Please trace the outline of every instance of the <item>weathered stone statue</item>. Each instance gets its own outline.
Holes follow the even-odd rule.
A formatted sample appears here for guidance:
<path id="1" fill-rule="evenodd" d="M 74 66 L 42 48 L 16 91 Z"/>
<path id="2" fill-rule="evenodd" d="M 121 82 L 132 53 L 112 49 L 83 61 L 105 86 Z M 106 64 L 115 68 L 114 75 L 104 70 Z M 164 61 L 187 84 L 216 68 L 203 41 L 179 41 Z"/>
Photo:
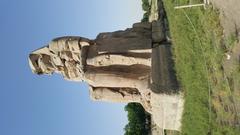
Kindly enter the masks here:
<path id="1" fill-rule="evenodd" d="M 151 34 L 151 23 L 137 23 L 132 26 L 134 27 L 123 31 L 118 31 L 110 33 L 100 33 L 95 40 L 79 37 L 61 37 L 53 40 L 49 45 L 30 54 L 30 64 L 34 73 L 41 74 L 61 73 L 66 80 L 81 81 L 86 81 L 90 86 L 90 91 L 92 99 L 101 100 L 109 100 L 119 102 L 141 102 L 147 110 L 152 111 L 148 104 L 150 95 L 149 83 L 150 79 L 151 55 L 152 41 Z"/>
<path id="2" fill-rule="evenodd" d="M 29 61 L 32 71 L 37 74 L 46 74 L 59 73 L 63 75 L 65 79 L 73 81 L 83 81 L 89 84 L 90 97 L 94 100 L 117 102 L 137 102 L 142 104 L 146 111 L 153 114 L 154 112 L 159 111 L 159 108 L 153 106 L 162 106 L 157 104 L 153 99 L 161 102 L 166 98 L 171 100 L 171 97 L 159 96 L 151 91 L 152 74 L 151 69 L 152 63 L 151 59 L 152 55 L 152 48 L 162 45 L 165 41 L 165 37 L 162 31 L 159 23 L 155 22 L 153 23 L 135 23 L 132 28 L 129 28 L 123 31 L 119 31 L 104 33 L 100 33 L 95 40 L 79 37 L 70 36 L 57 38 L 51 41 L 48 45 L 33 52 L 29 56 Z M 175 106 L 178 106 L 178 98 L 174 97 L 171 103 L 173 102 Z M 170 84 L 171 80 L 161 84 L 166 85 Z M 175 112 L 169 112 L 169 116 L 173 116 Z M 177 124 L 171 121 L 167 124 L 172 125 Z M 179 129 L 178 123 L 173 129 Z M 169 70 L 161 70 L 163 73 Z M 151 27 L 155 27 L 154 31 Z M 175 118 L 179 121 L 179 117 Z"/>

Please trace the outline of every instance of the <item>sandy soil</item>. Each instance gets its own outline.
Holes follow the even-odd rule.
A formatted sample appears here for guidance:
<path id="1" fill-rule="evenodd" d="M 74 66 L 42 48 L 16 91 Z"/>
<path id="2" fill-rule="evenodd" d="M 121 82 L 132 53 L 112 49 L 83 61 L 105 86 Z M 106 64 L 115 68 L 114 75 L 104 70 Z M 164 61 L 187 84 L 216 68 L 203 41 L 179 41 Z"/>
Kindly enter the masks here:
<path id="1" fill-rule="evenodd" d="M 231 35 L 232 34 L 236 35 L 240 41 L 240 0 L 209 0 L 213 3 L 214 7 L 219 9 L 220 13 L 221 25 L 223 26 L 224 30 L 225 37 L 227 37 Z M 231 51 L 226 54 L 230 56 L 230 60 L 226 58 L 223 64 L 224 70 L 227 76 L 231 77 L 230 71 L 237 65 L 235 64 L 240 62 L 240 42 L 239 42 L 235 44 Z M 233 99 L 235 106 L 235 107 L 237 114 L 238 120 L 240 120 L 240 113 L 239 115 L 240 110 L 240 106 L 239 89 L 240 85 L 239 85 L 237 80 L 233 80 L 234 85 L 232 86 L 234 87 L 232 92 L 233 94 Z"/>
<path id="2" fill-rule="evenodd" d="M 240 0 L 210 0 L 215 8 L 219 9 L 220 13 L 221 26 L 222 25 L 224 29 L 224 31 L 225 37 L 229 37 L 231 35 L 236 35 L 240 40 Z M 230 56 L 230 59 L 226 59 L 224 63 L 225 72 L 228 74 L 228 71 L 231 71 L 233 67 L 234 64 L 236 64 L 236 61 L 240 61 L 240 42 L 233 47 L 231 51 L 226 54 Z"/>
<path id="3" fill-rule="evenodd" d="M 224 28 L 224 34 L 228 36 L 232 33 L 232 34 L 236 34 L 237 32 L 239 39 L 240 37 L 240 0 L 210 0 L 214 6 L 216 8 L 220 9 L 220 16 L 222 25 Z"/>

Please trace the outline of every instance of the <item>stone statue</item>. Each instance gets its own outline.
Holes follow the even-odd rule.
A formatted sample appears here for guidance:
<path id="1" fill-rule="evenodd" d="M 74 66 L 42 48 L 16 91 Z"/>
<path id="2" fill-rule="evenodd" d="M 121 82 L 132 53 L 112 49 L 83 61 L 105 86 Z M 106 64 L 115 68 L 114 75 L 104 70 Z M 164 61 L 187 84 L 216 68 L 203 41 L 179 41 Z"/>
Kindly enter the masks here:
<path id="1" fill-rule="evenodd" d="M 31 53 L 29 57 L 31 68 L 34 73 L 41 74 L 51 74 L 54 72 L 62 74 L 65 79 L 75 81 L 83 81 L 89 83 L 91 97 L 96 100 L 109 100 L 119 102 L 137 102 L 142 103 L 146 110 L 151 111 L 151 110 L 148 104 L 151 92 L 149 88 L 151 64 L 151 50 L 153 42 L 152 37 L 151 23 L 135 23 L 132 28 L 127 29 L 124 31 L 120 31 L 104 33 L 100 33 L 94 41 L 83 37 L 61 37 L 53 40 L 45 47 Z"/>
<path id="2" fill-rule="evenodd" d="M 155 106 L 161 106 L 154 102 L 159 101 L 164 102 L 165 99 L 171 99 L 171 97 L 161 97 L 161 98 L 151 91 L 152 73 L 151 74 L 152 58 L 152 48 L 163 45 L 166 41 L 164 33 L 162 30 L 161 23 L 155 22 L 150 23 L 146 22 L 147 23 L 135 23 L 132 28 L 129 28 L 123 31 L 117 31 L 113 32 L 101 33 L 93 40 L 81 37 L 74 36 L 62 37 L 52 40 L 48 45 L 33 52 L 29 55 L 29 63 L 33 72 L 37 74 L 48 74 L 57 73 L 62 74 L 65 79 L 73 81 L 83 81 L 89 84 L 90 97 L 94 100 L 117 102 L 136 102 L 141 103 L 147 112 L 152 113 L 160 110 L 152 107 Z M 178 98 L 173 97 L 173 103 L 178 105 Z M 158 69 L 163 73 L 167 71 L 165 66 L 162 70 Z M 170 81 L 167 80 L 162 83 L 168 85 Z M 167 110 L 171 116 L 174 115 L 174 111 L 171 113 Z M 175 121 L 168 122 L 170 126 Z M 178 124 L 175 128 L 174 129 L 178 128 Z"/>

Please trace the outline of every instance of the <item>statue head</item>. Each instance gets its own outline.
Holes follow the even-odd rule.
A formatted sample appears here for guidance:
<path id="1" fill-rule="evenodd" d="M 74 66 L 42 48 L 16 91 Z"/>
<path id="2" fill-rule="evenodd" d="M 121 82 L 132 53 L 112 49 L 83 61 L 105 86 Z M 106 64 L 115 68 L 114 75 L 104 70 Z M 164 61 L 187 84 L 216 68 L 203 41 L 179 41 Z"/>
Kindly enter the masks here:
<path id="1" fill-rule="evenodd" d="M 29 64 L 33 72 L 33 73 L 40 74 L 51 74 L 55 72 L 58 73 L 62 74 L 66 79 L 75 81 L 79 81 L 83 80 L 83 68 L 84 68 L 82 55 L 81 55 L 83 45 L 84 46 L 89 45 L 90 41 L 90 40 L 84 38 L 78 37 L 61 37 L 53 40 L 48 44 L 48 46 L 41 48 L 33 52 L 29 55 Z"/>
<path id="2" fill-rule="evenodd" d="M 41 74 L 52 74 L 54 71 L 56 67 L 55 66 L 52 62 L 51 59 L 51 54 L 48 48 L 49 47 L 46 47 L 39 49 L 36 51 L 35 51 L 29 55 L 29 64 L 34 74 L 35 73 L 40 75 Z"/>

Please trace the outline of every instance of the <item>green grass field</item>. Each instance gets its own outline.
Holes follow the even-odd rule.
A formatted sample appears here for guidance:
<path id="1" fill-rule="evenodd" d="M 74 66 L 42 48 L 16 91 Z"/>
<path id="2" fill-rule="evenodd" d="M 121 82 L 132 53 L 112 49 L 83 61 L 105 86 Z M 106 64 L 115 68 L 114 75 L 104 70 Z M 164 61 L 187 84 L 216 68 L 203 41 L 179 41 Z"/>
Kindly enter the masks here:
<path id="1" fill-rule="evenodd" d="M 224 73 L 222 65 L 223 59 L 230 43 L 224 43 L 222 37 L 222 28 L 219 21 L 219 15 L 217 11 L 209 7 L 206 10 L 201 7 L 197 7 L 189 9 L 182 9 L 176 10 L 172 8 L 178 4 L 186 4 L 190 2 L 187 0 L 178 0 L 178 3 L 174 0 L 164 0 L 164 4 L 169 22 L 171 36 L 173 44 L 173 51 L 175 63 L 175 68 L 177 72 L 177 76 L 185 96 L 185 103 L 182 121 L 182 135 L 239 135 L 240 131 L 237 125 L 239 121 L 236 110 L 236 104 L 234 104 L 233 96 L 233 92 L 230 86 L 230 84 Z M 239 74 L 239 67 L 236 66 L 235 75 Z M 194 1 L 195 3 L 199 3 L 201 1 Z M 234 76 L 240 80 L 239 76 Z"/>

